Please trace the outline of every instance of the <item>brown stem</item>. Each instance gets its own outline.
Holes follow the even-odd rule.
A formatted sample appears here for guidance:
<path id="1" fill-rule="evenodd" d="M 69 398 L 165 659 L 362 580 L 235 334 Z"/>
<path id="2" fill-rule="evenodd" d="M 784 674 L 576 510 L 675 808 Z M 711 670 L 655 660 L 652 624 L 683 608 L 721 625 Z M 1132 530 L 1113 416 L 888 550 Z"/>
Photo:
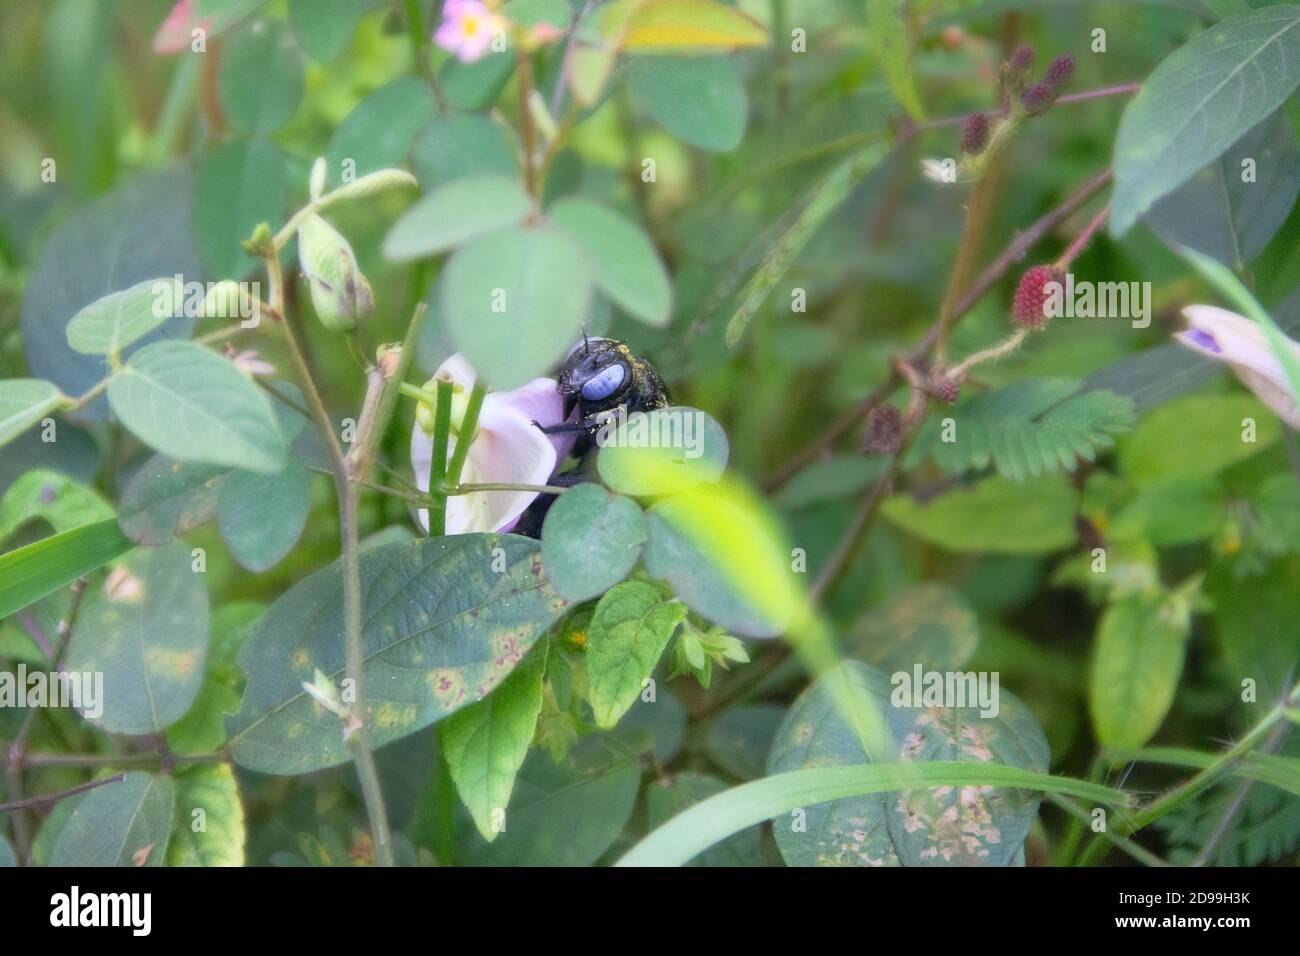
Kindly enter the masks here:
<path id="1" fill-rule="evenodd" d="M 124 782 L 126 774 L 118 774 L 111 777 L 94 780 L 56 792 L 37 795 L 29 798 L 12 800 L 6 803 L 0 804 L 0 812 L 8 812 L 21 811 L 31 807 L 53 802 L 107 785 Z"/>

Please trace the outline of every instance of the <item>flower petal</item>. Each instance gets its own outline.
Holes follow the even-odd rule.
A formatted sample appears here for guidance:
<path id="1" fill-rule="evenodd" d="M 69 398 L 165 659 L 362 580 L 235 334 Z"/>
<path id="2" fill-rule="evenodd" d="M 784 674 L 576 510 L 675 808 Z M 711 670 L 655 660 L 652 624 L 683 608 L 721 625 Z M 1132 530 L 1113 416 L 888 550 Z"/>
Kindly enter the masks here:
<path id="1" fill-rule="evenodd" d="M 1182 310 L 1189 323 L 1189 330 L 1175 334 L 1175 338 L 1182 344 L 1200 353 L 1229 365 L 1240 380 L 1273 411 L 1294 428 L 1300 428 L 1300 412 L 1287 375 L 1270 345 L 1263 329 L 1255 322 L 1229 310 L 1207 305 L 1189 305 Z M 1288 339 L 1288 346 L 1300 357 L 1300 345 Z"/>

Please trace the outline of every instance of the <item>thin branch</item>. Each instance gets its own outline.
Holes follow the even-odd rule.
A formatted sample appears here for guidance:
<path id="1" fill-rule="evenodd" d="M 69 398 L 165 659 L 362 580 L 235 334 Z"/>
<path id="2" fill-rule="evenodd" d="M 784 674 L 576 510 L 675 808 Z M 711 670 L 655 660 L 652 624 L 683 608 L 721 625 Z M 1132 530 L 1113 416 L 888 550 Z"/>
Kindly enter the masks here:
<path id="1" fill-rule="evenodd" d="M 7 812 L 20 811 L 33 807 L 53 802 L 107 785 L 124 782 L 126 774 L 118 774 L 114 776 L 90 781 L 64 790 L 11 801 L 0 805 L 0 812 Z"/>

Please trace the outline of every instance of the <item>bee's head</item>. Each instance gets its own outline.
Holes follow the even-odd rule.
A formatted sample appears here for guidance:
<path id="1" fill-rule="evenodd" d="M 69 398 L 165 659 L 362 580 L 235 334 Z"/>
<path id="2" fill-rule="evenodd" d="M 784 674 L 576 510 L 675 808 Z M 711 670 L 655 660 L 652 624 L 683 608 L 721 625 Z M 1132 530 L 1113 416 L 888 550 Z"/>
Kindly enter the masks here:
<path id="1" fill-rule="evenodd" d="M 560 368 L 557 377 L 557 387 L 569 403 L 581 402 L 589 406 L 603 407 L 616 405 L 632 383 L 631 353 L 624 342 L 606 338 L 589 338 L 585 337 L 571 348 Z"/>

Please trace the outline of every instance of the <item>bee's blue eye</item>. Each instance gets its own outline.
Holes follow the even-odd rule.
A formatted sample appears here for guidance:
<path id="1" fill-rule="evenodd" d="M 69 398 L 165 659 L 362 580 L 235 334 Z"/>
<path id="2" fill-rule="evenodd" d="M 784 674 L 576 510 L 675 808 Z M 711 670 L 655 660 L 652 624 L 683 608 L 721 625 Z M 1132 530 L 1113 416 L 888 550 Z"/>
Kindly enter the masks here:
<path id="1" fill-rule="evenodd" d="M 627 371 L 624 365 L 620 363 L 614 363 L 594 375 L 584 383 L 581 389 L 581 396 L 588 401 L 599 401 L 608 398 L 620 389 L 625 380 Z"/>

